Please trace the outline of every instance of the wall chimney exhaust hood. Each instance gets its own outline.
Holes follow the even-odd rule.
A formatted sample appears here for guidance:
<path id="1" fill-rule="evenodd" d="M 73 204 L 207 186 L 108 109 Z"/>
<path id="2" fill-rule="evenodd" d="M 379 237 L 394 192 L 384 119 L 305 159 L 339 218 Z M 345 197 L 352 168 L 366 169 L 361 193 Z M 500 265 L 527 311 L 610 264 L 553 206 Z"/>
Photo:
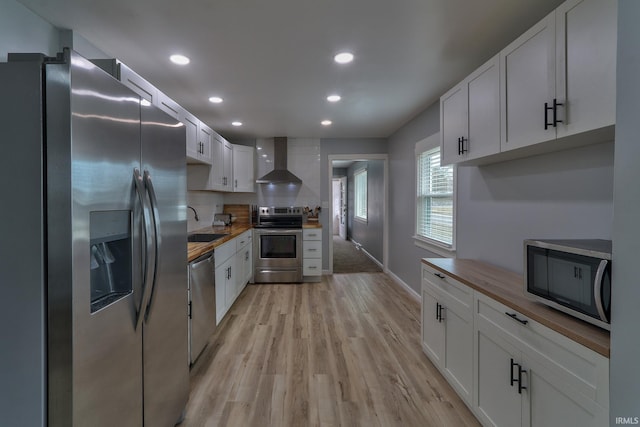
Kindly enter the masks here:
<path id="1" fill-rule="evenodd" d="M 287 169 L 287 137 L 274 137 L 274 170 L 268 173 L 262 177 L 256 180 L 256 184 L 301 184 L 302 180 L 288 170 Z"/>

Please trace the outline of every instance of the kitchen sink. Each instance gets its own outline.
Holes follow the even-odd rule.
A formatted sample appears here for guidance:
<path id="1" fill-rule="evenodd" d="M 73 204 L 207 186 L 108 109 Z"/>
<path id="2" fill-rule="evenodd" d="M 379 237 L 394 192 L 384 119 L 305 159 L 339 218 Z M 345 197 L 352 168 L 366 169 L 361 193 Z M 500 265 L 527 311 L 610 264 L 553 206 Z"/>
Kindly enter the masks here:
<path id="1" fill-rule="evenodd" d="M 229 234 L 219 234 L 199 233 L 195 233 L 187 236 L 187 238 L 188 242 L 211 242 L 227 236 Z"/>

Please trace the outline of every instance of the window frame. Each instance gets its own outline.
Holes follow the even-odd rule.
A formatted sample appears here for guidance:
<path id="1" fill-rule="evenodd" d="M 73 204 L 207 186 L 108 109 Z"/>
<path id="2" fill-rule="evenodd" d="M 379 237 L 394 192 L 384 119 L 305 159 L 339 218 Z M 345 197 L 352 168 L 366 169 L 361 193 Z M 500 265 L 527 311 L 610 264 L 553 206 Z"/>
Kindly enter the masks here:
<path id="1" fill-rule="evenodd" d="M 368 174 L 367 167 L 363 167 L 354 171 L 354 220 L 365 223 L 369 222 L 368 221 Z M 359 203 L 358 192 L 359 188 L 358 183 L 358 176 L 364 174 L 365 174 L 364 193 L 364 216 L 359 216 Z"/>
<path id="2" fill-rule="evenodd" d="M 420 168 L 419 169 L 420 156 L 424 153 L 438 149 L 441 155 L 440 133 L 436 133 L 416 143 L 415 150 L 415 162 L 414 215 L 414 242 L 417 246 L 435 253 L 442 256 L 449 257 L 455 256 L 456 250 L 456 235 L 457 211 L 456 207 L 457 191 L 457 169 L 456 165 L 450 165 L 452 169 L 453 187 L 452 196 L 452 241 L 451 245 L 441 241 L 425 236 L 418 234 L 420 206 L 419 182 L 420 178 L 419 174 Z"/>

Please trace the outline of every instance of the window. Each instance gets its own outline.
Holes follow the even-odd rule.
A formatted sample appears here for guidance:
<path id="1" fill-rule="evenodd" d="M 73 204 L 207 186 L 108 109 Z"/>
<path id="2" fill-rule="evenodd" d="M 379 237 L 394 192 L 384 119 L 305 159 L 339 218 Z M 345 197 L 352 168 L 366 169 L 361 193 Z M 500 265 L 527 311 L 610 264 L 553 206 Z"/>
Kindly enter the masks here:
<path id="1" fill-rule="evenodd" d="M 355 218 L 363 221 L 367 220 L 367 169 L 362 169 L 355 172 L 354 176 L 355 184 Z"/>
<path id="2" fill-rule="evenodd" d="M 454 249 L 455 222 L 454 201 L 454 166 L 440 166 L 440 148 L 425 149 L 425 141 L 416 146 L 417 167 L 416 232 L 416 238 L 450 250 Z M 431 137 L 425 140 L 430 141 Z"/>

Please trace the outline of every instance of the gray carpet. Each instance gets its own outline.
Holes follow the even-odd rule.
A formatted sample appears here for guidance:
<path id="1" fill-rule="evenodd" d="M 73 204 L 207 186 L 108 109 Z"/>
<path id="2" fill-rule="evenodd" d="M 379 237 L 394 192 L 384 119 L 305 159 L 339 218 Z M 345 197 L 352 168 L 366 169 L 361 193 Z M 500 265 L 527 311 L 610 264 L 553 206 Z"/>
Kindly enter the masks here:
<path id="1" fill-rule="evenodd" d="M 380 272 L 383 270 L 362 251 L 357 249 L 351 241 L 346 241 L 338 236 L 333 236 L 333 274 L 368 272 Z"/>

